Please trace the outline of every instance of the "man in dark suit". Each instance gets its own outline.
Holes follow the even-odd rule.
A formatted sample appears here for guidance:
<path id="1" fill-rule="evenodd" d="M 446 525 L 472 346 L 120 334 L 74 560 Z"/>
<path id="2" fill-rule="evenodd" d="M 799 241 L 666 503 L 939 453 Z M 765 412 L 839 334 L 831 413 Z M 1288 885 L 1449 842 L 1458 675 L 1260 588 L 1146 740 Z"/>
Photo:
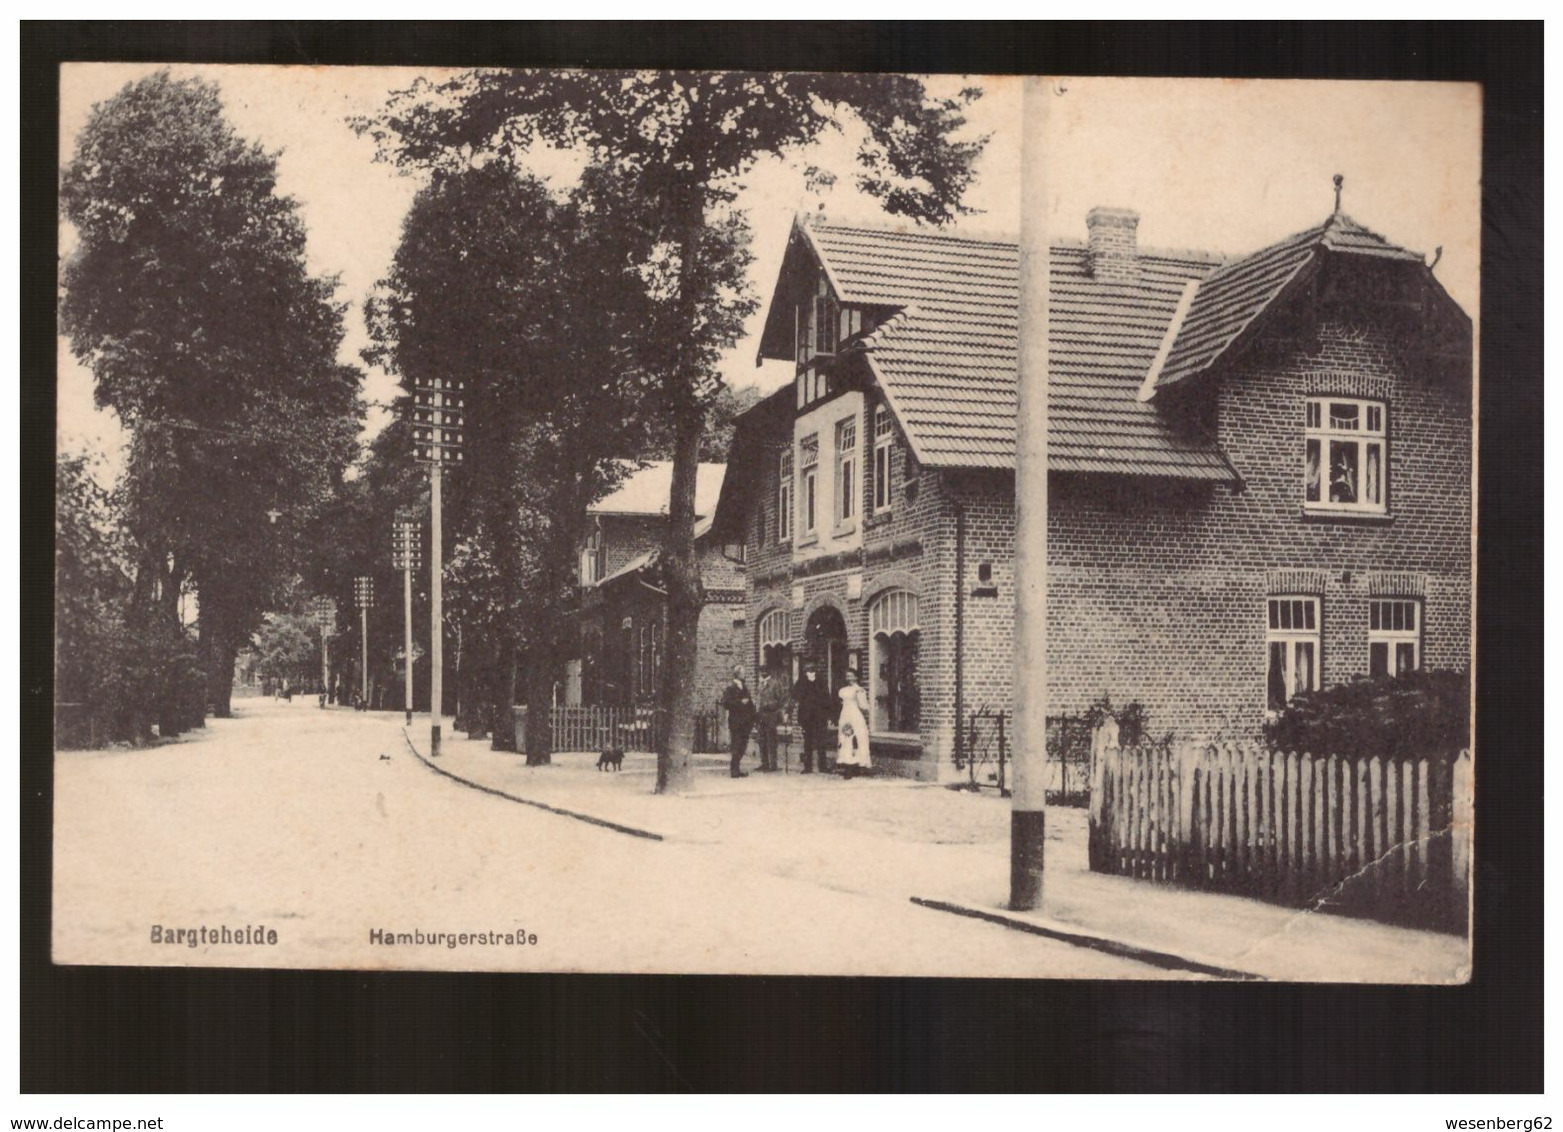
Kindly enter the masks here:
<path id="1" fill-rule="evenodd" d="M 766 671 L 761 681 L 757 697 L 757 727 L 756 734 L 759 746 L 762 772 L 777 772 L 778 728 L 788 705 L 789 689 L 779 669 L 772 667 Z"/>
<path id="2" fill-rule="evenodd" d="M 746 684 L 742 667 L 734 667 L 731 681 L 725 686 L 719 704 L 727 713 L 730 736 L 730 776 L 734 778 L 746 777 L 746 773 L 740 770 L 740 763 L 746 751 L 751 730 L 755 721 L 756 710 L 752 694 Z"/>
<path id="3" fill-rule="evenodd" d="M 803 673 L 793 686 L 791 695 L 796 707 L 796 718 L 803 735 L 803 774 L 814 772 L 814 756 L 817 751 L 821 773 L 827 770 L 825 736 L 829 723 L 832 704 L 830 691 L 819 678 L 817 664 L 808 661 L 803 667 Z"/>

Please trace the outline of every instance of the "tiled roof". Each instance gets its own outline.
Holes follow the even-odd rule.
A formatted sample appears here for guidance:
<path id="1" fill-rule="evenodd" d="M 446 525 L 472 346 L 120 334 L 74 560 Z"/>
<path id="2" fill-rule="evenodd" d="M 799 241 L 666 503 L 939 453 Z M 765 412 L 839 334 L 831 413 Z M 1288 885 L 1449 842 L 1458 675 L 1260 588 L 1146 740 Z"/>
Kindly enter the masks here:
<path id="1" fill-rule="evenodd" d="M 862 340 L 869 362 L 921 462 L 935 466 L 1012 468 L 1015 463 L 1017 401 L 1018 249 L 1015 241 L 827 225 L 805 228 L 841 302 L 899 306 L 903 309 Z M 1141 250 L 1139 277 L 1131 282 L 1091 277 L 1082 245 L 1068 243 L 1052 249 L 1049 464 L 1054 470 L 1107 472 L 1229 480 L 1234 474 L 1211 442 L 1175 435 L 1155 407 L 1136 398 L 1187 281 L 1208 275 L 1219 260 L 1198 254 Z"/>
<path id="2" fill-rule="evenodd" d="M 1243 258 L 1222 265 L 1201 282 L 1154 383 L 1160 389 L 1205 371 L 1256 327 L 1263 314 L 1292 283 L 1305 277 L 1317 262 L 1320 250 L 1420 262 L 1420 255 L 1394 245 L 1339 212 L 1319 226 L 1297 234 Z"/>
<path id="3" fill-rule="evenodd" d="M 600 587 L 605 586 L 622 578 L 644 571 L 651 571 L 659 564 L 662 551 L 660 547 L 654 547 L 634 557 L 617 569 L 606 575 L 595 584 Z M 709 535 L 713 528 L 714 514 L 698 519 L 693 529 L 693 537 L 697 542 Z M 701 465 L 708 468 L 713 465 Z"/>
<path id="4" fill-rule="evenodd" d="M 653 461 L 633 471 L 613 492 L 588 508 L 590 513 L 598 515 L 615 514 L 656 516 L 667 514 L 671 487 L 672 463 L 667 461 Z M 726 469 L 726 464 L 702 463 L 698 467 L 696 493 L 696 517 L 713 515 Z"/>
<path id="5" fill-rule="evenodd" d="M 614 571 L 606 575 L 596 583 L 599 588 L 619 579 L 655 565 L 660 560 L 660 548 L 654 548 L 638 555 Z"/>

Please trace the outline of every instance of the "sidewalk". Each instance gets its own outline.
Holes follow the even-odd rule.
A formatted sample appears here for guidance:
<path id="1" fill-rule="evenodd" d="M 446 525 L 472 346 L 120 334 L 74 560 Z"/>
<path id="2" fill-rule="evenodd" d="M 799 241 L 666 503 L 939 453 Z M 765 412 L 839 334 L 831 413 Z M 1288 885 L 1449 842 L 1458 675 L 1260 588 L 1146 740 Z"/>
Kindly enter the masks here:
<path id="1" fill-rule="evenodd" d="M 1213 972 L 1292 981 L 1395 983 L 1456 983 L 1469 977 L 1465 939 L 1087 871 L 1085 811 L 1054 806 L 1048 809 L 1044 911 L 1040 915 L 1006 910 L 1009 861 L 1009 804 L 992 793 L 974 794 L 896 778 L 841 779 L 831 776 L 775 773 L 730 779 L 725 755 L 697 756 L 697 789 L 684 797 L 656 797 L 654 757 L 628 753 L 622 772 L 598 772 L 595 753 L 555 753 L 552 766 L 528 768 L 519 754 L 491 751 L 489 742 L 448 733 L 436 769 L 483 789 L 635 835 L 719 847 L 733 859 L 750 861 L 763 872 L 840 890 L 895 895 L 949 912 L 999 919 L 1011 926 L 1120 953 L 1160 953 L 1190 977 Z M 426 763 L 427 733 L 414 726 L 407 741 Z M 961 959 L 960 974 L 982 976 L 980 956 Z"/>

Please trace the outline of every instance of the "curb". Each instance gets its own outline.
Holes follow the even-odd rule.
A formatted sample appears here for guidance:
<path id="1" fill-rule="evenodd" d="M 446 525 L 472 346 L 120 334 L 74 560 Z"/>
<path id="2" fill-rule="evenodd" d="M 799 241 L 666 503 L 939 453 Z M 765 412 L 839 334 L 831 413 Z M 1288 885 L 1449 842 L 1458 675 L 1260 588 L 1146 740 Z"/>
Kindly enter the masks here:
<path id="1" fill-rule="evenodd" d="M 460 776 L 435 764 L 417 749 L 403 725 L 400 729 L 408 748 L 414 756 L 430 770 L 470 788 L 517 803 L 536 808 L 555 815 L 569 818 L 626 835 L 660 842 L 666 840 L 663 835 L 590 815 L 569 810 L 509 793 Z"/>
<path id="2" fill-rule="evenodd" d="M 979 920 L 1073 945 L 1096 950 L 1164 969 L 1182 971 L 1235 981 L 1269 981 L 1265 976 L 1251 972 L 1234 969 L 1116 939 L 1053 926 L 1042 921 L 946 901 L 912 896 L 910 902 L 919 906 Z"/>

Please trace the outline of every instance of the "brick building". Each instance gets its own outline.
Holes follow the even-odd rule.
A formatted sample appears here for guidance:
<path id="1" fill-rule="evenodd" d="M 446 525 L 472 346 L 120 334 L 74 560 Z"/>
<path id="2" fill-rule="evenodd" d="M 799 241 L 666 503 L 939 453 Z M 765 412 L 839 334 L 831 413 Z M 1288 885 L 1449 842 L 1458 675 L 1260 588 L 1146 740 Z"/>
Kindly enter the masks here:
<path id="1" fill-rule="evenodd" d="M 1395 246 L 1338 211 L 1316 227 L 1242 258 L 1138 247 L 1135 212 L 1093 209 L 1085 240 L 1055 244 L 1051 260 L 1048 713 L 1079 712 L 1104 695 L 1145 705 L 1152 730 L 1190 737 L 1252 732 L 1297 690 L 1418 667 L 1466 667 L 1471 625 L 1471 324 L 1417 254 Z M 794 360 L 797 379 L 740 418 L 712 536 L 746 543 L 748 661 L 791 666 L 815 656 L 836 685 L 847 664 L 859 668 L 869 689 L 874 762 L 890 772 L 937 778 L 950 770 L 958 717 L 1011 708 L 1018 254 L 1015 242 L 798 221 L 794 226 L 759 348 L 761 358 Z"/>
<path id="2" fill-rule="evenodd" d="M 567 664 L 562 700 L 566 705 L 635 705 L 653 702 L 661 671 L 666 637 L 665 594 L 658 565 L 666 529 L 672 464 L 659 460 L 633 471 L 615 491 L 589 509 L 593 528 L 580 554 L 581 603 L 578 617 L 579 655 Z M 723 464 L 701 464 L 698 471 L 696 545 L 706 597 L 698 628 L 697 696 L 712 699 L 742 650 L 745 593 L 738 548 L 721 546 L 711 536 L 711 518 L 726 470 Z"/>

